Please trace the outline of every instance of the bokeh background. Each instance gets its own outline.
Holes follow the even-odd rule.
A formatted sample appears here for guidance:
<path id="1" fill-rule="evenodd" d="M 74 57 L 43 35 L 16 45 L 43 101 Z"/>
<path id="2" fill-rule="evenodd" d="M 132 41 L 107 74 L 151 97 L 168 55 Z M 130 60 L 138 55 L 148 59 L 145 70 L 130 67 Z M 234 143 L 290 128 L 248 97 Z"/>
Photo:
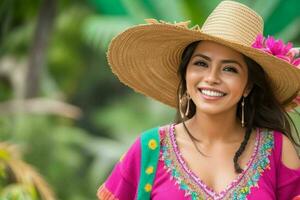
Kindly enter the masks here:
<path id="1" fill-rule="evenodd" d="M 0 199 L 35 200 L 43 199 L 48 200 L 85 200 L 96 199 L 96 190 L 111 170 L 115 162 L 134 140 L 139 133 L 149 128 L 169 123 L 174 120 L 175 111 L 168 107 L 136 93 L 120 83 L 111 72 L 106 60 L 106 51 L 110 40 L 118 33 L 130 26 L 143 23 L 145 18 L 155 18 L 170 22 L 191 20 L 191 25 L 202 24 L 208 15 L 221 0 L 25 0 L 0 0 Z M 261 14 L 265 20 L 265 36 L 272 35 L 285 41 L 292 41 L 295 46 L 300 46 L 300 5 L 298 0 L 239 0 Z M 299 129 L 300 127 L 299 108 L 290 113 Z"/>

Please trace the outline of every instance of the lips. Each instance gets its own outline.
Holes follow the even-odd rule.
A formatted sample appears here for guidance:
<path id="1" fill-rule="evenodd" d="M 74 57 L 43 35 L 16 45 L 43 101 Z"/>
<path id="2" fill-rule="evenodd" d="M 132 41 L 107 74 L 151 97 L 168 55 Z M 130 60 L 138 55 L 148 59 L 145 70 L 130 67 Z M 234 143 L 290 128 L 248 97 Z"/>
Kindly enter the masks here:
<path id="1" fill-rule="evenodd" d="M 206 96 L 213 97 L 222 97 L 226 95 L 227 94 L 219 90 L 204 88 L 199 88 L 198 91 L 199 89 L 200 93 Z"/>

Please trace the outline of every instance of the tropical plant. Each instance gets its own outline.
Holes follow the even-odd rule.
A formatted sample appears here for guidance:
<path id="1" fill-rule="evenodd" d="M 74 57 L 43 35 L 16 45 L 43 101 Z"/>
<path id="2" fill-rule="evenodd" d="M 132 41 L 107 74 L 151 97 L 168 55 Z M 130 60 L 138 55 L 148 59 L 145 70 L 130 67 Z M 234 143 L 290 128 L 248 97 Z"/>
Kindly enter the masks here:
<path id="1" fill-rule="evenodd" d="M 38 199 L 44 196 L 55 198 L 47 184 L 41 180 L 39 173 L 43 174 L 59 200 L 80 200 L 95 199 L 96 190 L 121 154 L 125 151 L 139 133 L 148 128 L 168 123 L 173 120 L 174 110 L 152 100 L 135 93 L 121 84 L 112 74 L 106 61 L 105 53 L 109 42 L 117 33 L 134 24 L 144 23 L 144 18 L 155 18 L 170 22 L 191 20 L 193 25 L 202 24 L 207 15 L 221 0 L 182 0 L 165 1 L 157 0 L 90 0 L 86 1 L 50 0 L 28 0 L 25 5 L 14 0 L 2 0 L 0 4 L 0 139 L 0 198 L 8 198 L 7 194 L 18 194 L 9 198 L 15 199 Z M 300 4 L 294 0 L 277 0 L 267 1 L 239 0 L 259 11 L 266 20 L 266 33 L 282 38 L 286 41 L 293 41 L 296 46 L 300 46 L 299 19 L 298 12 Z M 297 112 L 290 114 L 300 129 L 300 121 Z M 38 178 L 22 179 L 21 175 Z M 45 30 L 47 37 L 39 37 Z M 21 162 L 19 151 L 23 154 Z M 39 44 L 43 45 L 39 52 Z M 11 161 L 17 162 L 12 166 Z M 31 78 L 35 74 L 37 79 Z M 18 146 L 22 150 L 15 150 Z M 26 170 L 26 174 L 21 170 Z"/>
<path id="2" fill-rule="evenodd" d="M 0 199 L 7 200 L 56 200 L 52 190 L 50 189 L 48 185 L 43 179 L 39 173 L 31 166 L 21 160 L 19 151 L 15 145 L 4 142 L 0 142 Z"/>

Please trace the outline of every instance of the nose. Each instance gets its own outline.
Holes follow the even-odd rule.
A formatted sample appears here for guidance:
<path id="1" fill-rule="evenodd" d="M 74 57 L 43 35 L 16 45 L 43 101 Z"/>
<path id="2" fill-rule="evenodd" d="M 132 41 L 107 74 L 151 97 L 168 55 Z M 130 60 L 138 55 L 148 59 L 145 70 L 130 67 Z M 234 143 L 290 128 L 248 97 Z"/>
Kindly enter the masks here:
<path id="1" fill-rule="evenodd" d="M 204 78 L 204 81 L 207 83 L 211 85 L 218 84 L 221 82 L 219 75 L 219 73 L 217 69 L 217 67 L 212 67 L 208 70 L 207 71 L 207 72 Z"/>

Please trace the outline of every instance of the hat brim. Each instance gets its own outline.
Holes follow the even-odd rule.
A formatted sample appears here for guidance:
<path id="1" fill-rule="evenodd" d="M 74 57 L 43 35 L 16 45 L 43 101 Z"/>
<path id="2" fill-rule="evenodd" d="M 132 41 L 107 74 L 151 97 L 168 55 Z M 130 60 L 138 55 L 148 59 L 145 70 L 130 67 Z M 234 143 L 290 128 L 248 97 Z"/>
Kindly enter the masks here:
<path id="1" fill-rule="evenodd" d="M 132 88 L 136 91 L 159 101 L 172 107 L 177 107 L 177 90 L 180 79 L 177 72 L 181 59 L 182 52 L 187 45 L 195 41 L 204 40 L 213 41 L 229 47 L 247 56 L 257 62 L 264 70 L 269 78 L 271 85 L 276 97 L 281 104 L 286 105 L 290 103 L 300 89 L 300 70 L 285 61 L 278 58 L 270 54 L 254 48 L 239 44 L 233 41 L 226 40 L 219 37 L 209 35 L 198 30 L 193 30 L 168 24 L 149 24 L 145 25 L 139 25 L 128 29 L 113 39 L 109 47 L 107 54 L 108 61 L 113 71 L 118 77 L 120 81 Z"/>

